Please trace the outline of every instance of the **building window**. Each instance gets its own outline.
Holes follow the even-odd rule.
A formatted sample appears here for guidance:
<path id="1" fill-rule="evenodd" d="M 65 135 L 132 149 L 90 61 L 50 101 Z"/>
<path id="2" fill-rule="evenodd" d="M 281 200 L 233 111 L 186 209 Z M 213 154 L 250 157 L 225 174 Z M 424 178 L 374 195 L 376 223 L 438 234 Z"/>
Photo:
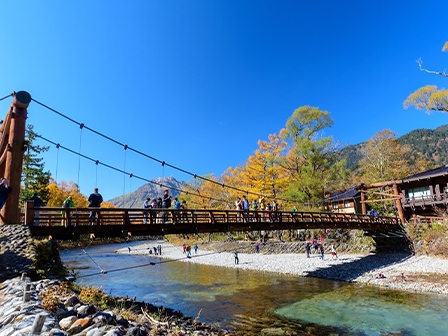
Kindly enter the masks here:
<path id="1" fill-rule="evenodd" d="M 350 200 L 345 200 L 344 202 L 344 206 L 345 208 L 349 208 L 352 207 L 351 202 Z"/>
<path id="2" fill-rule="evenodd" d="M 410 189 L 406 191 L 407 198 L 421 199 L 423 197 L 429 197 L 430 195 L 430 191 L 429 186 L 425 186 L 427 187 L 422 187 Z"/>
<path id="3" fill-rule="evenodd" d="M 338 203 L 332 203 L 332 208 L 334 209 L 338 209 L 339 207 L 338 208 Z"/>

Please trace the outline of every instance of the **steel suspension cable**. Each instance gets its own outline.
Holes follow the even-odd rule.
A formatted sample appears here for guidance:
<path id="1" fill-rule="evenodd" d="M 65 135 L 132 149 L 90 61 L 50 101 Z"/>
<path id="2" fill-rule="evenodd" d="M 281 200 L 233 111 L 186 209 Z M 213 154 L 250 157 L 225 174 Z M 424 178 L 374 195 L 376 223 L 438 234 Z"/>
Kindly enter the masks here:
<path id="1" fill-rule="evenodd" d="M 12 93 L 7 95 L 1 98 L 0 97 L 0 101 L 4 100 L 10 97 L 14 96 L 15 93 L 14 92 Z"/>
<path id="2" fill-rule="evenodd" d="M 160 163 L 164 166 L 167 166 L 178 171 L 182 172 L 195 178 L 198 178 L 205 181 L 228 188 L 233 190 L 242 192 L 248 195 L 250 194 L 258 196 L 261 194 L 259 193 L 252 192 L 245 190 L 216 181 L 196 174 L 188 171 L 179 167 L 175 166 L 153 157 L 118 141 L 87 126 L 82 123 L 78 122 L 73 119 L 54 109 L 45 104 L 40 102 L 33 98 L 31 100 L 40 105 L 46 108 L 64 118 L 110 141 L 134 152 L 145 157 Z M 279 200 L 290 202 L 290 200 L 286 200 L 277 198 Z"/>
<path id="3" fill-rule="evenodd" d="M 215 201 L 224 203 L 228 203 L 228 201 L 202 195 L 174 187 L 162 184 L 128 172 L 105 163 L 99 161 L 85 155 L 77 152 L 62 145 L 56 143 L 40 135 L 30 131 L 26 131 L 37 137 L 69 152 L 101 165 L 102 165 L 108 168 L 127 175 L 132 176 L 143 181 L 169 189 L 173 190 L 190 195 Z"/>

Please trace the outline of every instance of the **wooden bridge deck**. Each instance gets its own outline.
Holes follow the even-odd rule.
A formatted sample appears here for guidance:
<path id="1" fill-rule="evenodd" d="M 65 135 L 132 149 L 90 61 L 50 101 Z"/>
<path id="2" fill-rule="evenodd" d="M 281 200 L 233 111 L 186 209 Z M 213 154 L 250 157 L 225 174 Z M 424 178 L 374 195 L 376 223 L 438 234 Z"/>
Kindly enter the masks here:
<path id="1" fill-rule="evenodd" d="M 92 208 L 75 208 L 67 209 L 67 215 L 61 214 L 62 208 L 42 207 L 44 208 L 27 208 L 25 215 L 25 223 L 29 225 L 34 236 L 51 236 L 55 239 L 78 239 L 81 234 L 93 234 L 97 237 L 109 237 L 153 235 L 207 233 L 245 231 L 302 229 L 356 229 L 372 231 L 392 230 L 397 228 L 401 223 L 397 217 L 386 217 L 324 212 L 254 211 L 222 210 L 203 210 L 187 209 L 183 210 L 165 209 L 146 210 L 131 208 L 97 208 L 97 221 L 93 224 L 89 224 L 89 213 Z M 67 227 L 62 222 L 67 217 Z M 146 213 L 147 224 L 144 224 L 145 218 L 144 213 Z"/>

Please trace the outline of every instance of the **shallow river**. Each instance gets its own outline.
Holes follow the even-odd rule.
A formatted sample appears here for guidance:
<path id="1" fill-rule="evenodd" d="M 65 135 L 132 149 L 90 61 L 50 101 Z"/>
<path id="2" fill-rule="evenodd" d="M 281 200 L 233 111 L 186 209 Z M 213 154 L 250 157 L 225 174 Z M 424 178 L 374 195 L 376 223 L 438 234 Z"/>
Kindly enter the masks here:
<path id="1" fill-rule="evenodd" d="M 288 330 L 295 334 L 307 333 L 313 335 L 448 335 L 448 297 L 407 293 L 313 278 L 306 278 L 244 270 L 236 268 L 225 268 L 182 262 L 162 260 L 149 256 L 136 256 L 114 253 L 116 249 L 139 244 L 107 245 L 70 250 L 61 252 L 61 258 L 69 269 L 74 269 L 78 276 L 77 283 L 100 286 L 109 294 L 117 296 L 127 296 L 159 306 L 169 307 L 194 318 L 198 316 L 200 321 L 216 324 L 227 329 L 240 331 L 243 335 L 259 335 L 282 330 Z"/>

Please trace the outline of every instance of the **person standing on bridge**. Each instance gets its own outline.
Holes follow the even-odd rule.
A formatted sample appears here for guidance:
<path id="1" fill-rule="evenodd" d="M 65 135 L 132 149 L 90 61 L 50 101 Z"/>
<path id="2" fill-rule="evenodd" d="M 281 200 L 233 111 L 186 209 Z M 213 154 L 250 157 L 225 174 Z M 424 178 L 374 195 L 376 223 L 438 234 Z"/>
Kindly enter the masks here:
<path id="1" fill-rule="evenodd" d="M 64 210 L 62 211 L 61 212 L 62 218 L 61 223 L 63 226 L 68 227 L 69 225 L 69 212 Z M 69 197 L 63 202 L 62 207 L 66 209 L 68 208 L 72 208 L 75 206 L 71 196 L 67 196 Z"/>
<path id="2" fill-rule="evenodd" d="M 181 204 L 181 210 L 182 208 L 181 215 L 181 219 L 182 223 L 187 222 L 185 223 L 189 223 L 188 216 L 186 209 L 189 207 L 184 199 Z"/>
<path id="3" fill-rule="evenodd" d="M 257 222 L 257 215 L 256 210 L 257 212 L 258 206 L 257 202 L 255 199 L 251 202 L 250 207 L 251 212 L 252 210 L 252 220 L 253 222 Z"/>
<path id="4" fill-rule="evenodd" d="M 179 223 L 181 219 L 181 215 L 180 211 L 176 211 L 178 212 L 174 212 L 173 224 L 174 223 Z M 173 208 L 177 210 L 180 210 L 181 208 L 181 204 L 177 197 L 174 200 L 174 204 Z"/>
<path id="5" fill-rule="evenodd" d="M 240 222 L 242 218 L 242 215 L 240 211 L 244 210 L 243 209 L 243 203 L 240 197 L 237 197 L 237 200 L 235 202 L 235 207 L 238 212 L 237 213 L 237 221 Z"/>
<path id="6" fill-rule="evenodd" d="M 29 201 L 33 201 L 34 208 L 40 208 L 42 204 L 42 200 L 39 196 L 37 192 L 35 192 L 33 196 L 33 197 L 30 198 Z M 34 212 L 34 216 L 35 220 L 34 225 L 39 226 L 40 224 L 39 218 L 40 216 L 40 211 L 38 210 Z"/>
<path id="7" fill-rule="evenodd" d="M 144 201 L 143 206 L 144 210 L 145 209 L 143 212 L 143 224 L 147 224 L 148 220 L 149 214 L 148 210 L 152 208 L 151 201 L 149 197 Z"/>
<path id="8" fill-rule="evenodd" d="M 88 207 L 91 208 L 99 208 L 101 204 L 103 201 L 102 195 L 98 193 L 98 188 L 94 188 L 94 192 L 90 195 L 88 199 L 89 203 Z M 97 212 L 95 211 L 90 211 L 89 218 L 89 224 L 92 224 L 96 222 L 96 218 Z"/>
<path id="9" fill-rule="evenodd" d="M 242 203 L 244 212 L 243 216 L 245 221 L 248 222 L 249 220 L 249 214 L 248 214 L 250 206 L 250 203 L 247 198 L 246 195 L 243 195 Z"/>
<path id="10" fill-rule="evenodd" d="M 169 194 L 168 190 L 165 190 L 164 193 L 162 201 L 162 208 L 167 209 L 171 208 L 172 198 Z M 164 211 L 162 216 L 163 218 L 163 223 L 168 223 L 168 212 L 166 211 Z"/>
<path id="11" fill-rule="evenodd" d="M 157 200 L 158 199 L 154 198 L 151 203 L 151 210 L 152 208 L 151 215 L 151 219 L 152 217 L 151 223 L 156 223 L 157 221 L 157 212 L 153 210 L 158 208 L 158 205 Z"/>
<path id="12" fill-rule="evenodd" d="M 0 179 L 0 210 L 1 210 L 6 202 L 7 199 L 12 190 L 12 189 L 9 185 L 9 184 L 8 180 L 3 177 L 1 178 Z"/>
<path id="13" fill-rule="evenodd" d="M 272 203 L 272 218 L 276 223 L 278 220 L 278 213 L 277 215 L 279 208 L 278 210 L 278 205 L 275 199 Z"/>

